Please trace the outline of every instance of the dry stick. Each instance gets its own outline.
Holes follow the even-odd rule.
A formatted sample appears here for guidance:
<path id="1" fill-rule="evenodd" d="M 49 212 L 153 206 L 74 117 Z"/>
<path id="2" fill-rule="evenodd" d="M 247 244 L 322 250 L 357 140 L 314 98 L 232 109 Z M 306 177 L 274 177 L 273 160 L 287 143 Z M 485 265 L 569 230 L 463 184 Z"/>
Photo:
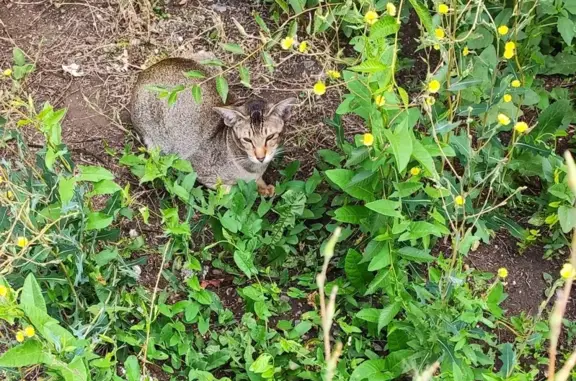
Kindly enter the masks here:
<path id="1" fill-rule="evenodd" d="M 550 318 L 550 330 L 551 328 L 550 339 L 548 373 L 548 381 L 555 381 L 555 376 L 556 355 L 558 340 L 561 332 L 562 324 L 562 320 L 570 294 L 573 281 L 573 276 L 569 276 L 566 280 L 564 288 L 560 294 Z M 566 161 L 568 176 L 568 185 L 576 197 L 576 165 L 569 151 L 566 151 L 564 155 Z M 570 357 L 569 361 L 565 365 L 560 372 L 563 377 L 567 372 L 568 375 L 576 362 L 576 351 Z M 574 269 L 576 267 L 576 229 L 573 233 L 570 262 Z"/>
<path id="2" fill-rule="evenodd" d="M 342 350 L 342 344 L 338 343 L 333 353 L 331 352 L 330 337 L 330 331 L 335 310 L 335 301 L 338 288 L 335 285 L 332 289 L 328 305 L 326 305 L 325 294 L 325 285 L 328 267 L 330 261 L 334 253 L 335 246 L 341 234 L 341 228 L 337 227 L 327 243 L 323 253 L 324 257 L 324 261 L 321 272 L 316 278 L 319 291 L 321 315 L 326 365 L 326 381 L 332 381 L 335 369 Z"/>

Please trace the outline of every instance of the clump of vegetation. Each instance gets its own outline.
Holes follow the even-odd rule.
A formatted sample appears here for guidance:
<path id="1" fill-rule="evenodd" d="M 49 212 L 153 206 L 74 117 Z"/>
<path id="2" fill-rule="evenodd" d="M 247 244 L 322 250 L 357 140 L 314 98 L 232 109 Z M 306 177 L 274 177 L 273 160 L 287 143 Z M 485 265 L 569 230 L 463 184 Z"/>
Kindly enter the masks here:
<path id="1" fill-rule="evenodd" d="M 127 146 L 118 161 L 139 184 L 123 183 L 106 167 L 76 165 L 60 133 L 66 112 L 45 104 L 39 111 L 27 97 L 21 81 L 35 69 L 20 49 L 14 49 L 14 65 L 2 73 L 11 86 L 0 123 L 0 271 L 0 349 L 0 373 L 7 379 L 98 380 L 151 380 L 161 376 L 173 380 L 391 380 L 412 377 L 421 380 L 537 380 L 547 373 L 548 380 L 569 380 L 576 356 L 558 345 L 561 328 L 575 324 L 563 319 L 576 267 L 576 246 L 559 274 L 554 274 L 546 298 L 536 315 L 508 316 L 503 308 L 510 268 L 491 275 L 470 267 L 467 256 L 504 229 L 516 239 L 522 251 L 535 244 L 547 245 L 547 256 L 558 256 L 575 227 L 576 169 L 569 154 L 564 161 L 557 138 L 572 139 L 573 97 L 565 87 L 546 88 L 546 75 L 573 76 L 576 70 L 572 44 L 576 11 L 570 2 L 501 4 L 350 1 L 346 2 L 277 1 L 269 3 L 275 30 L 256 16 L 261 31 L 259 48 L 249 51 L 236 44 L 222 44 L 222 49 L 242 58 L 229 67 L 220 59 L 204 63 L 225 68 L 212 78 L 223 100 L 228 96 L 227 74 L 237 71 L 243 85 L 251 86 L 247 62 L 259 55 L 272 71 L 274 49 L 305 55 L 315 50 L 315 39 L 337 35 L 324 75 L 304 94 L 312 99 L 338 88 L 346 92 L 329 124 L 335 129 L 337 147 L 318 151 L 317 168 L 306 180 L 296 176 L 300 164 L 295 161 L 283 169 L 272 200 L 259 197 L 254 183 L 240 183 L 229 192 L 199 187 L 191 164 L 175 156 Z M 429 70 L 418 84 L 401 82 L 407 64 L 400 54 L 404 30 L 416 27 L 409 15 L 416 16 L 420 30 L 418 52 Z M 19 129 L 33 128 L 44 136 L 44 145 L 33 152 Z M 152 89 L 173 103 L 181 91 L 191 91 L 200 103 L 200 88 Z M 367 132 L 346 139 L 347 118 L 361 120 Z M 559 289 L 563 290 L 551 315 L 547 309 Z M 143 266 L 153 267 L 153 278 L 143 278 Z M 350 45 L 346 56 L 337 44 Z M 515 215 L 528 217 L 520 224 Z"/>

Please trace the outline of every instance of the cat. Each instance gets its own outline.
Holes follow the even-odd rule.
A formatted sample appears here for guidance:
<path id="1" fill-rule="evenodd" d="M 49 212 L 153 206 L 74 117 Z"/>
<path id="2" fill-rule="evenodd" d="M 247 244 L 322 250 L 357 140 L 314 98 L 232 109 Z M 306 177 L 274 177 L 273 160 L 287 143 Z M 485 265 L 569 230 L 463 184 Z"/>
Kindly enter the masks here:
<path id="1" fill-rule="evenodd" d="M 277 152 L 282 141 L 286 121 L 290 118 L 292 108 L 298 104 L 297 98 L 290 97 L 274 104 L 256 97 L 250 98 L 241 104 L 222 105 L 213 80 L 202 83 L 203 79 L 185 77 L 183 73 L 193 70 L 204 72 L 208 78 L 213 73 L 195 60 L 180 58 L 173 58 L 163 60 L 140 73 L 133 90 L 131 104 L 131 118 L 134 127 L 141 136 L 149 149 L 159 147 L 164 154 L 174 153 L 190 161 L 198 176 L 198 181 L 213 190 L 219 183 L 228 190 L 239 180 L 250 181 L 255 180 L 260 194 L 271 197 L 274 193 L 274 186 L 265 183 L 262 176 Z M 190 87 L 194 84 L 200 84 L 202 92 L 202 103 L 196 103 L 189 89 L 179 93 L 177 101 L 171 107 L 165 99 L 160 99 L 148 86 L 160 86 L 171 88 L 181 85 Z"/>

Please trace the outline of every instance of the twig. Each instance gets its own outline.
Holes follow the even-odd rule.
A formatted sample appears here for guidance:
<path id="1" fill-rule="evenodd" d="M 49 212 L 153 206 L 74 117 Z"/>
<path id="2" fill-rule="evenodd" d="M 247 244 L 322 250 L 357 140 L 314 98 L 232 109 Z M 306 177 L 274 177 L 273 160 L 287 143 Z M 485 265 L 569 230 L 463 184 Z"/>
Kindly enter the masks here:
<path id="1" fill-rule="evenodd" d="M 328 305 L 326 305 L 325 296 L 325 284 L 327 273 L 329 263 L 334 254 L 334 250 L 341 233 L 341 228 L 337 227 L 326 245 L 324 252 L 324 261 L 321 272 L 316 279 L 319 290 L 320 304 L 322 324 L 324 344 L 325 356 L 326 363 L 325 380 L 330 381 L 333 379 L 336 366 L 342 350 L 342 343 L 338 342 L 333 353 L 331 350 L 330 337 L 330 331 L 335 311 L 335 301 L 338 288 L 336 285 L 332 288 Z"/>

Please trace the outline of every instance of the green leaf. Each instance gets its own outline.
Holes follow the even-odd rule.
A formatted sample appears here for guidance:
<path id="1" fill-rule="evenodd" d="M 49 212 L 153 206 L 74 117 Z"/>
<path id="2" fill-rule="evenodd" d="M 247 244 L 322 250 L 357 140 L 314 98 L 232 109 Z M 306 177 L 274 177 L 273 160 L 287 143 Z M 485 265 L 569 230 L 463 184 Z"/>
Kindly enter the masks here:
<path id="1" fill-rule="evenodd" d="M 95 263 L 99 266 L 104 266 L 111 262 L 113 260 L 118 258 L 119 259 L 121 258 L 117 249 L 115 248 L 113 249 L 107 249 L 103 250 L 97 254 L 93 257 Z"/>
<path id="2" fill-rule="evenodd" d="M 451 91 L 460 91 L 465 89 L 479 84 L 483 82 L 483 80 L 477 79 L 464 79 L 466 80 L 461 80 L 450 85 L 450 87 L 446 90 Z"/>
<path id="3" fill-rule="evenodd" d="M 260 374 L 268 370 L 271 365 L 272 356 L 268 354 L 264 353 L 265 354 L 262 354 L 250 365 L 249 370 L 252 372 Z"/>
<path id="4" fill-rule="evenodd" d="M 378 320 L 378 333 L 391 322 L 401 309 L 401 303 L 395 302 L 388 305 L 381 310 Z"/>
<path id="5" fill-rule="evenodd" d="M 482 52 L 479 56 L 479 61 L 487 67 L 493 70 L 495 69 L 497 65 L 499 60 L 494 45 L 490 45 L 482 51 Z"/>
<path id="6" fill-rule="evenodd" d="M 385 129 L 383 131 L 391 145 L 392 149 L 396 162 L 398 172 L 403 172 L 410 160 L 413 151 L 412 136 L 412 131 L 405 129 L 400 129 L 393 133 L 390 129 Z"/>
<path id="7" fill-rule="evenodd" d="M 13 60 L 15 65 L 19 66 L 23 66 L 26 64 L 26 60 L 25 55 L 22 50 L 16 47 L 14 47 L 13 50 Z"/>
<path id="8" fill-rule="evenodd" d="M 346 277 L 355 288 L 361 292 L 365 291 L 366 285 L 371 281 L 371 274 L 367 270 L 367 264 L 361 264 L 362 258 L 362 254 L 357 251 L 353 249 L 349 249 L 346 256 L 345 261 L 344 270 L 345 268 Z"/>
<path id="9" fill-rule="evenodd" d="M 374 293 L 379 289 L 384 287 L 389 274 L 390 274 L 390 270 L 388 269 L 381 269 L 369 285 L 364 295 L 366 296 Z"/>
<path id="10" fill-rule="evenodd" d="M 212 353 L 205 358 L 205 360 L 208 364 L 206 369 L 208 370 L 212 370 L 220 367 L 226 364 L 230 359 L 230 353 L 229 355 L 228 351 L 225 351 L 221 350 L 223 351 L 217 351 L 213 353 Z"/>
<path id="11" fill-rule="evenodd" d="M 438 178 L 438 174 L 436 170 L 433 158 L 423 145 L 420 143 L 416 137 L 412 136 L 412 142 L 413 146 L 412 151 L 412 155 L 414 159 L 418 161 L 434 178 Z"/>
<path id="12" fill-rule="evenodd" d="M 262 18 L 258 13 L 254 13 L 254 16 L 255 20 L 259 26 L 265 33 L 269 35 L 270 34 L 270 30 L 263 19 Z"/>
<path id="13" fill-rule="evenodd" d="M 333 169 L 325 172 L 328 178 L 347 193 L 355 197 L 363 200 L 372 201 L 374 193 L 370 186 L 366 186 L 364 183 L 370 180 L 371 173 L 370 173 L 362 179 L 362 173 L 358 174 L 354 171 L 346 169 Z"/>
<path id="14" fill-rule="evenodd" d="M 250 73 L 248 69 L 245 66 L 241 65 L 240 66 L 238 70 L 239 70 L 239 74 L 241 82 L 244 86 L 249 88 L 251 87 L 250 78 Z"/>
<path id="15" fill-rule="evenodd" d="M 506 343 L 499 346 L 500 354 L 499 358 L 502 362 L 502 366 L 500 370 L 500 375 L 504 377 L 504 378 L 508 378 L 512 373 L 514 369 L 516 361 L 516 355 L 512 343 Z"/>
<path id="16" fill-rule="evenodd" d="M 309 331 L 312 327 L 312 323 L 308 321 L 302 321 L 295 326 L 293 330 L 290 331 L 289 335 L 289 339 L 296 339 L 300 338 Z"/>
<path id="17" fill-rule="evenodd" d="M 436 258 L 429 254 L 428 251 L 407 246 L 399 249 L 398 251 L 399 255 L 406 259 L 416 262 L 433 262 Z"/>
<path id="18" fill-rule="evenodd" d="M 385 359 L 371 359 L 363 362 L 358 366 L 354 370 L 351 375 L 349 381 L 362 381 L 367 379 L 370 380 L 386 380 L 387 378 L 384 379 L 376 377 L 381 374 L 385 367 Z"/>
<path id="19" fill-rule="evenodd" d="M 400 24 L 397 23 L 395 18 L 387 15 L 380 18 L 376 23 L 371 26 L 370 31 L 370 38 L 371 40 L 388 36 L 396 33 L 400 29 Z"/>
<path id="20" fill-rule="evenodd" d="M 397 87 L 398 92 L 401 99 L 405 108 L 408 108 L 409 106 L 409 97 L 407 92 L 401 87 Z"/>
<path id="21" fill-rule="evenodd" d="M 400 201 L 386 200 L 378 200 L 366 204 L 367 208 L 376 212 L 383 215 L 393 217 L 397 217 L 401 218 L 402 216 L 401 212 L 398 210 L 401 205 Z"/>
<path id="22" fill-rule="evenodd" d="M 234 54 L 238 54 L 243 55 L 245 54 L 244 49 L 239 45 L 235 43 L 220 43 L 219 45 L 225 50 L 230 52 Z"/>
<path id="23" fill-rule="evenodd" d="M 380 310 L 376 308 L 365 308 L 361 310 L 356 314 L 356 318 L 357 318 L 373 323 L 377 323 L 379 318 L 380 312 Z"/>
<path id="24" fill-rule="evenodd" d="M 428 10 L 426 5 L 422 4 L 419 0 L 409 0 L 412 6 L 416 12 L 419 18 L 421 23 L 425 28 L 428 34 L 428 35 L 434 36 L 434 30 L 432 18 Z"/>
<path id="25" fill-rule="evenodd" d="M 192 297 L 201 304 L 206 306 L 211 304 L 212 302 L 212 298 L 211 293 L 204 289 L 200 289 L 202 290 L 192 292 Z"/>
<path id="26" fill-rule="evenodd" d="M 363 219 L 368 217 L 369 213 L 367 209 L 363 206 L 354 205 L 350 206 L 344 206 L 336 209 L 334 213 L 335 215 L 334 219 L 341 222 L 348 223 L 359 224 Z"/>
<path id="27" fill-rule="evenodd" d="M 531 134 L 537 137 L 537 139 L 541 139 L 545 136 L 552 139 L 557 130 L 562 124 L 564 119 L 568 114 L 571 109 L 570 101 L 563 99 L 554 103 L 543 111 L 538 118 L 538 123 Z"/>
<path id="28" fill-rule="evenodd" d="M 298 14 L 302 13 L 304 10 L 304 8 L 305 0 L 288 0 L 290 5 L 291 5 L 295 13 Z"/>
<path id="29" fill-rule="evenodd" d="M 253 262 L 252 254 L 240 250 L 236 250 L 233 255 L 234 261 L 240 270 L 249 278 L 253 275 L 259 274 L 255 266 Z"/>
<path id="30" fill-rule="evenodd" d="M 568 233 L 569 232 L 576 227 L 576 208 L 564 206 L 563 205 L 558 208 L 558 216 L 561 228 L 564 233 Z"/>
<path id="31" fill-rule="evenodd" d="M 191 90 L 194 101 L 198 104 L 201 104 L 202 102 L 202 92 L 201 87 L 197 84 L 196 84 L 192 86 Z"/>
<path id="32" fill-rule="evenodd" d="M 79 165 L 80 174 L 78 176 L 78 181 L 97 182 L 104 180 L 114 180 L 114 175 L 108 170 L 104 168 L 95 166 L 85 166 Z"/>
<path id="33" fill-rule="evenodd" d="M 360 64 L 349 68 L 349 70 L 365 73 L 374 73 L 381 72 L 387 70 L 387 66 L 383 64 L 379 61 L 375 59 L 369 59 L 365 61 L 364 61 Z"/>
<path id="34" fill-rule="evenodd" d="M 140 369 L 139 362 L 136 356 L 132 355 L 131 355 L 125 360 L 124 365 L 124 367 L 126 372 L 126 376 L 128 381 L 140 381 L 141 377 L 141 373 Z"/>
<path id="35" fill-rule="evenodd" d="M 365 146 L 361 146 L 363 147 L 358 147 L 353 150 L 352 151 L 349 155 L 349 157 L 345 164 L 345 167 L 350 167 L 358 164 L 369 158 L 370 150 Z M 337 166 L 340 160 L 338 158 L 337 161 L 337 165 L 336 163 Z"/>
<path id="36" fill-rule="evenodd" d="M 105 228 L 109 226 L 113 221 L 113 217 L 107 215 L 107 214 L 100 212 L 90 212 L 87 217 L 86 230 L 100 230 Z"/>
<path id="37" fill-rule="evenodd" d="M 267 321 L 270 316 L 272 316 L 272 315 L 267 307 L 266 302 L 260 301 L 254 303 L 254 310 L 259 319 L 261 319 Z"/>
<path id="38" fill-rule="evenodd" d="M 197 79 L 201 79 L 205 78 L 205 75 L 200 71 L 196 70 L 192 70 L 190 71 L 184 72 L 184 75 L 188 78 Z"/>
<path id="39" fill-rule="evenodd" d="M 384 245 L 382 246 L 382 250 L 377 253 L 371 260 L 368 267 L 368 271 L 377 271 L 387 266 L 391 263 L 391 259 L 389 245 L 388 243 L 384 242 Z"/>
<path id="40" fill-rule="evenodd" d="M 45 357 L 42 345 L 38 340 L 28 340 L 23 343 L 9 349 L 0 356 L 0 367 L 13 368 L 18 368 L 40 364 L 44 362 Z"/>
<path id="41" fill-rule="evenodd" d="M 94 187 L 92 192 L 90 192 L 90 196 L 109 194 L 113 194 L 117 192 L 122 190 L 122 188 L 117 184 L 113 181 L 109 180 L 102 180 L 94 184 Z"/>
<path id="42" fill-rule="evenodd" d="M 20 305 L 26 314 L 30 316 L 29 311 L 34 308 L 47 316 L 47 310 L 44 298 L 40 287 L 32 273 L 30 273 L 25 279 L 20 300 Z"/>
<path id="43" fill-rule="evenodd" d="M 65 205 L 69 203 L 73 197 L 76 184 L 76 178 L 74 177 L 66 178 L 59 174 L 58 185 L 58 189 L 61 205 Z"/>
<path id="44" fill-rule="evenodd" d="M 271 56 L 267 51 L 263 51 L 262 53 L 262 57 L 264 62 L 265 67 L 267 68 L 270 73 L 273 73 L 275 65 L 274 61 Z"/>
<path id="45" fill-rule="evenodd" d="M 228 94 L 228 83 L 226 79 L 222 76 L 221 75 L 217 77 L 216 78 L 216 89 L 218 93 L 221 97 L 223 103 L 226 103 L 227 98 Z"/>
<path id="46" fill-rule="evenodd" d="M 566 17 L 559 17 L 557 23 L 557 27 L 558 31 L 568 46 L 571 46 L 572 40 L 574 38 L 576 25 L 570 18 Z"/>

